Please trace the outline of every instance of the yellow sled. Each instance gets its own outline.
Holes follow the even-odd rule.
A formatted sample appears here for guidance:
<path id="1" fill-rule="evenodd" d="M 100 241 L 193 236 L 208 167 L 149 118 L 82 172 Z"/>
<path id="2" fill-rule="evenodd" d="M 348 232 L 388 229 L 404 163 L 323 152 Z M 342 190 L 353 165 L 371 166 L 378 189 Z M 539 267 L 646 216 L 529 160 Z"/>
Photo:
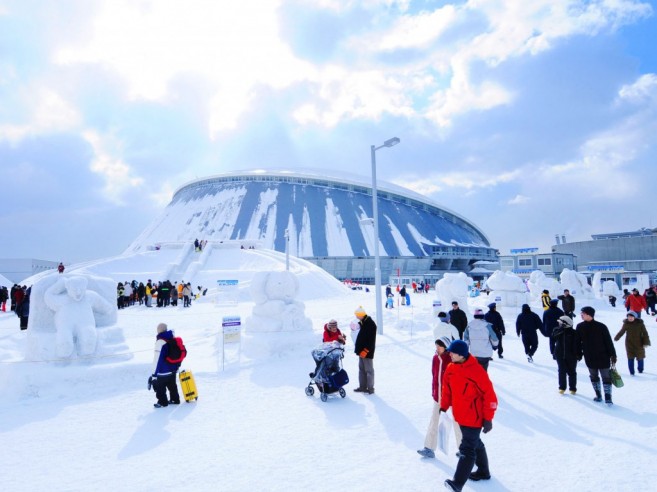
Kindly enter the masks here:
<path id="1" fill-rule="evenodd" d="M 190 402 L 198 399 L 198 395 L 196 386 L 192 371 L 182 370 L 179 374 L 179 378 L 181 386 L 182 392 L 184 396 L 186 402 Z"/>

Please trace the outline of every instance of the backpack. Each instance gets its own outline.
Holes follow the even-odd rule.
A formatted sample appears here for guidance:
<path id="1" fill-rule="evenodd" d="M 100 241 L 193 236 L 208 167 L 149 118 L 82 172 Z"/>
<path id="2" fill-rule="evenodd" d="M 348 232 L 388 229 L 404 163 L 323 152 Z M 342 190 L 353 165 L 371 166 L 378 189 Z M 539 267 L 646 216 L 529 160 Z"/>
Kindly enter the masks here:
<path id="1" fill-rule="evenodd" d="M 187 355 L 187 351 L 185 345 L 180 337 L 175 337 L 166 341 L 168 349 L 168 354 L 165 358 L 166 361 L 172 364 L 181 364 Z"/>

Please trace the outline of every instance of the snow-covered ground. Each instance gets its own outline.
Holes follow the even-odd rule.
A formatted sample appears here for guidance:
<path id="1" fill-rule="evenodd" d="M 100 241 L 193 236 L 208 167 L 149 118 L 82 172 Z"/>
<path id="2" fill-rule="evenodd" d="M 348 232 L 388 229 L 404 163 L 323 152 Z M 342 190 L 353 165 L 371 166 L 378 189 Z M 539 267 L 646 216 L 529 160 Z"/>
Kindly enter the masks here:
<path id="1" fill-rule="evenodd" d="M 254 361 L 234 345 L 226 345 L 226 361 L 222 360 L 221 320 L 228 314 L 249 318 L 254 305 L 244 289 L 236 306 L 216 306 L 208 296 L 187 309 L 131 307 L 118 313 L 129 355 L 74 362 L 34 362 L 22 360 L 28 332 L 19 332 L 18 320 L 12 313 L 0 313 L 0 438 L 4 450 L 0 463 L 1 491 L 210 490 L 232 491 L 275 490 L 423 491 L 444 490 L 443 481 L 452 476 L 457 460 L 453 441 L 450 453 L 429 461 L 418 456 L 431 413 L 432 295 L 412 295 L 412 305 L 384 311 L 384 333 L 378 337 L 375 360 L 376 395 L 354 394 L 358 368 L 349 326 L 355 308 L 361 305 L 374 317 L 374 293 L 349 290 L 329 281 L 317 270 L 293 259 L 291 268 L 300 277 L 300 296 L 319 344 L 323 323 L 334 317 L 349 336 L 344 365 L 351 378 L 346 398 L 332 397 L 326 402 L 303 393 L 314 365 L 306 337 L 287 332 L 243 334 L 244 348 L 275 339 L 278 352 Z M 583 363 L 578 364 L 578 395 L 557 393 L 557 368 L 542 337 L 534 364 L 528 364 L 515 329 L 516 308 L 501 307 L 506 324 L 505 359 L 491 361 L 489 372 L 500 401 L 492 432 L 484 436 L 493 477 L 489 482 L 468 482 L 464 490 L 513 491 L 597 491 L 654 490 L 657 453 L 656 361 L 653 347 L 648 347 L 645 374 L 629 377 L 623 341 L 615 343 L 625 387 L 614 390 L 614 407 L 592 402 L 593 392 Z M 189 353 L 183 367 L 194 371 L 200 396 L 197 402 L 154 410 L 154 394 L 145 388 L 151 368 L 155 326 L 164 321 L 184 339 Z M 248 284 L 247 272 L 281 268 L 280 255 L 257 250 L 211 255 L 196 284 L 211 285 L 211 279 L 238 278 Z M 154 278 L 174 260 L 145 255 L 87 264 L 88 272 L 121 280 Z M 620 328 L 625 309 L 609 307 L 603 300 L 592 300 L 598 319 L 608 325 L 613 337 Z M 469 309 L 485 306 L 489 301 L 485 295 L 469 300 Z M 647 317 L 646 324 L 655 342 L 655 318 Z"/>

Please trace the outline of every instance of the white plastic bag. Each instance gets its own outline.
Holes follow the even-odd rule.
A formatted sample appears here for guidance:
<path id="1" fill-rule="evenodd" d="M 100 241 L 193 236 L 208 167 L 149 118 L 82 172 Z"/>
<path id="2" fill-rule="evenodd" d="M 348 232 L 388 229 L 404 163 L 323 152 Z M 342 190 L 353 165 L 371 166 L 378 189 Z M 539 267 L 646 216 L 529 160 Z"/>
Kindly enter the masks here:
<path id="1" fill-rule="evenodd" d="M 452 432 L 453 424 L 452 417 L 448 413 L 442 412 L 440 418 L 438 429 L 438 441 L 437 445 L 439 450 L 446 455 L 449 455 L 449 437 Z"/>

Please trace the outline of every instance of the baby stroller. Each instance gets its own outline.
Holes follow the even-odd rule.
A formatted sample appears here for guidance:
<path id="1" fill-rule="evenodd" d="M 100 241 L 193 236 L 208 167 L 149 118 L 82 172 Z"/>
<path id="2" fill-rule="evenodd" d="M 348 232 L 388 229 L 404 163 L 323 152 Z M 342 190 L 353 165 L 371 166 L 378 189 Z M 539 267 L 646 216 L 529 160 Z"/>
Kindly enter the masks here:
<path id="1" fill-rule="evenodd" d="M 344 346 L 338 342 L 332 342 L 328 343 L 324 343 L 321 347 L 314 349 L 311 353 L 317 365 L 315 371 L 309 374 L 311 379 L 305 390 L 306 396 L 313 396 L 315 391 L 312 384 L 314 384 L 320 392 L 320 397 L 321 401 L 326 402 L 329 394 L 338 392 L 341 397 L 345 399 L 346 393 L 343 388 L 349 381 L 348 374 L 342 367 L 342 360 L 344 356 Z"/>

